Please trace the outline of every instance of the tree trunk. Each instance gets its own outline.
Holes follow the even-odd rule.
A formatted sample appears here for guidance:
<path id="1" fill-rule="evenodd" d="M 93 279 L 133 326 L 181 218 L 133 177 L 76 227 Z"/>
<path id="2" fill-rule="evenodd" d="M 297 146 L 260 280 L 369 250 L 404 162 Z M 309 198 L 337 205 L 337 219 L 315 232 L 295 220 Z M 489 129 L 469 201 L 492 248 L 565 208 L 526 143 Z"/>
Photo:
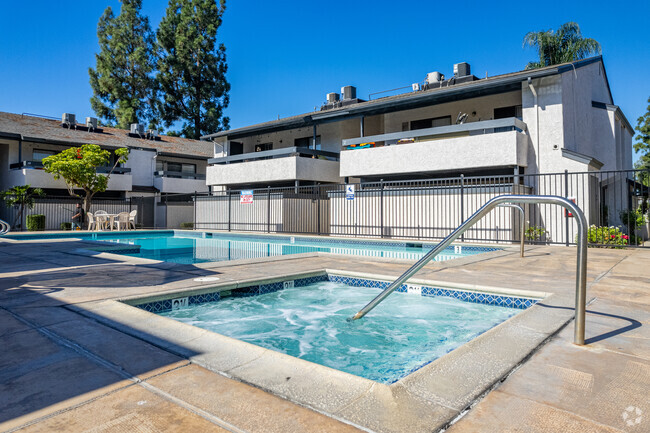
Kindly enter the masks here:
<path id="1" fill-rule="evenodd" d="M 16 224 L 19 218 L 23 219 L 22 218 L 22 206 L 20 206 L 17 213 L 14 218 L 14 220 L 12 226 L 15 231 L 16 228 Z M 22 224 L 22 221 L 21 222 Z M 21 228 L 22 230 L 22 227 Z"/>

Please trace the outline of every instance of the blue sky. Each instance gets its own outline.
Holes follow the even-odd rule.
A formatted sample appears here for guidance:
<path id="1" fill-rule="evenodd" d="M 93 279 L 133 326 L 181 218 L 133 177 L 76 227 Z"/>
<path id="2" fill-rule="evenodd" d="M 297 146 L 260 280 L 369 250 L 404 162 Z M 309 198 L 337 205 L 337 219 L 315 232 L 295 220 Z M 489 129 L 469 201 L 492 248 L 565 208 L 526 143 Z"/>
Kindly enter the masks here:
<path id="1" fill-rule="evenodd" d="M 650 5 L 647 0 L 616 3 L 601 1 L 490 2 L 358 1 L 295 2 L 239 1 L 230 0 L 218 38 L 226 44 L 232 102 L 226 111 L 231 120 L 231 127 L 238 127 L 310 111 L 324 102 L 326 93 L 339 90 L 342 85 L 356 85 L 360 98 L 367 98 L 369 93 L 405 86 L 424 79 L 427 72 L 437 70 L 450 76 L 454 62 L 470 62 L 474 74 L 481 77 L 520 70 L 536 56 L 532 49 L 522 49 L 522 36 L 529 31 L 555 28 L 571 19 L 579 23 L 585 36 L 594 38 L 601 43 L 614 99 L 635 127 L 637 118 L 645 112 L 650 91 L 650 39 L 646 28 Z M 94 64 L 94 54 L 97 50 L 96 22 L 107 5 L 119 10 L 118 0 L 94 1 L 59 2 L 47 1 L 6 2 L 2 7 L 3 20 L 0 29 L 0 111 L 34 113 L 56 116 L 69 111 L 80 117 L 92 115 L 87 69 Z M 167 0 L 145 0 L 143 9 L 155 29 L 165 12 Z"/>

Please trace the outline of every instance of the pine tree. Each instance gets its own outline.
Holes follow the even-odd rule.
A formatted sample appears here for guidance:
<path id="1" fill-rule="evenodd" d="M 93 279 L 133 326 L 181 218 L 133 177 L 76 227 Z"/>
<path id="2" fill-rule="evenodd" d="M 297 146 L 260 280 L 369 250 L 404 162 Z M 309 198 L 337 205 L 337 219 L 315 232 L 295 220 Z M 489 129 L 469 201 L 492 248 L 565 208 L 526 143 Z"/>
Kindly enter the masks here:
<path id="1" fill-rule="evenodd" d="M 98 35 L 100 51 L 96 56 L 96 69 L 89 68 L 90 83 L 93 91 L 91 105 L 94 112 L 108 124 L 114 124 L 121 128 L 128 128 L 131 123 L 149 123 L 149 127 L 156 127 L 156 83 L 154 75 L 156 65 L 155 48 L 155 35 L 151 29 L 148 18 L 140 14 L 142 0 L 120 0 L 122 4 L 119 15 L 115 17 L 111 8 L 106 8 L 98 23 Z"/>
<path id="2" fill-rule="evenodd" d="M 158 63 L 159 72 L 157 78 L 164 98 L 160 110 L 162 119 L 167 127 L 180 120 L 183 124 L 181 132 L 184 137 L 197 139 L 201 136 L 228 128 L 229 119 L 222 114 L 229 102 L 228 92 L 230 88 L 225 76 L 227 70 L 225 45 L 217 42 L 217 31 L 222 22 L 222 17 L 225 10 L 225 0 L 220 0 L 218 5 L 215 0 L 170 0 L 165 16 L 161 22 L 157 33 L 160 56 Z"/>

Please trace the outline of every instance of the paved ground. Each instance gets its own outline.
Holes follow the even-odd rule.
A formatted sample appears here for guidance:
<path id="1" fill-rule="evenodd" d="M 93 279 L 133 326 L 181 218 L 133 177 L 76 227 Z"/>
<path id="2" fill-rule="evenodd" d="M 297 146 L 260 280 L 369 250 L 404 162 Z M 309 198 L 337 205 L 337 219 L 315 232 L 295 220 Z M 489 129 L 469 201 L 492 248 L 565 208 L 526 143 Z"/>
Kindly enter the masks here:
<path id="1" fill-rule="evenodd" d="M 153 432 L 157 431 L 346 432 L 356 428 L 240 382 L 218 375 L 167 351 L 103 325 L 77 312 L 97 300 L 185 288 L 196 276 L 218 274 L 221 280 L 273 275 L 326 268 L 397 275 L 410 264 L 352 257 L 309 257 L 234 266 L 151 265 L 135 260 L 117 261 L 103 255 L 83 256 L 74 253 L 84 242 L 39 242 L 12 244 L 0 241 L 0 380 L 0 431 L 30 431 Z M 535 432 L 650 431 L 650 250 L 590 250 L 588 277 L 590 282 L 587 324 L 587 347 L 572 345 L 573 322 L 538 350 L 493 391 L 474 403 L 468 413 L 449 428 L 453 432 Z M 417 277 L 446 281 L 571 294 L 575 288 L 575 248 L 539 247 L 530 249 L 523 261 L 514 253 L 471 263 L 453 262 L 428 266 Z"/>

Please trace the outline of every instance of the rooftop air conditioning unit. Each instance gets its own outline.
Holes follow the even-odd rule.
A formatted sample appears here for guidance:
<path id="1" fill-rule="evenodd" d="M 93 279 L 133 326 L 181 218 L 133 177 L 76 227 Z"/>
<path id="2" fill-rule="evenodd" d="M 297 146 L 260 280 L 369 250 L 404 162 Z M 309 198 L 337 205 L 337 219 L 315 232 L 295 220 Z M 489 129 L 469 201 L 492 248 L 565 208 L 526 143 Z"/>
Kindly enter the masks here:
<path id="1" fill-rule="evenodd" d="M 453 70 L 454 72 L 454 76 L 458 77 L 462 77 L 467 76 L 471 74 L 470 70 L 470 66 L 468 63 L 464 62 L 462 63 L 454 64 Z"/>
<path id="2" fill-rule="evenodd" d="M 97 118 L 91 117 L 86 117 L 86 121 L 85 122 L 86 126 L 90 129 L 97 129 L 98 123 L 98 122 Z"/>
<path id="3" fill-rule="evenodd" d="M 343 95 L 343 99 L 345 100 L 356 99 L 356 87 L 352 86 L 345 86 L 341 88 L 341 94 Z"/>
<path id="4" fill-rule="evenodd" d="M 444 79 L 444 75 L 439 72 L 435 71 L 427 74 L 426 80 L 427 84 L 437 83 L 443 81 Z"/>
<path id="5" fill-rule="evenodd" d="M 339 101 L 339 94 L 334 92 L 330 93 L 329 92 L 326 96 L 327 103 L 330 104 L 334 103 Z"/>
<path id="6" fill-rule="evenodd" d="M 71 125 L 75 125 L 76 123 L 76 118 L 75 114 L 69 113 L 63 113 L 62 118 L 62 123 L 64 124 Z"/>
<path id="7" fill-rule="evenodd" d="M 148 132 L 148 137 L 153 140 L 155 140 L 158 135 L 158 131 L 154 129 L 149 129 Z"/>
<path id="8" fill-rule="evenodd" d="M 142 136 L 145 134 L 145 128 L 144 124 L 134 123 L 130 125 L 130 133 Z"/>

